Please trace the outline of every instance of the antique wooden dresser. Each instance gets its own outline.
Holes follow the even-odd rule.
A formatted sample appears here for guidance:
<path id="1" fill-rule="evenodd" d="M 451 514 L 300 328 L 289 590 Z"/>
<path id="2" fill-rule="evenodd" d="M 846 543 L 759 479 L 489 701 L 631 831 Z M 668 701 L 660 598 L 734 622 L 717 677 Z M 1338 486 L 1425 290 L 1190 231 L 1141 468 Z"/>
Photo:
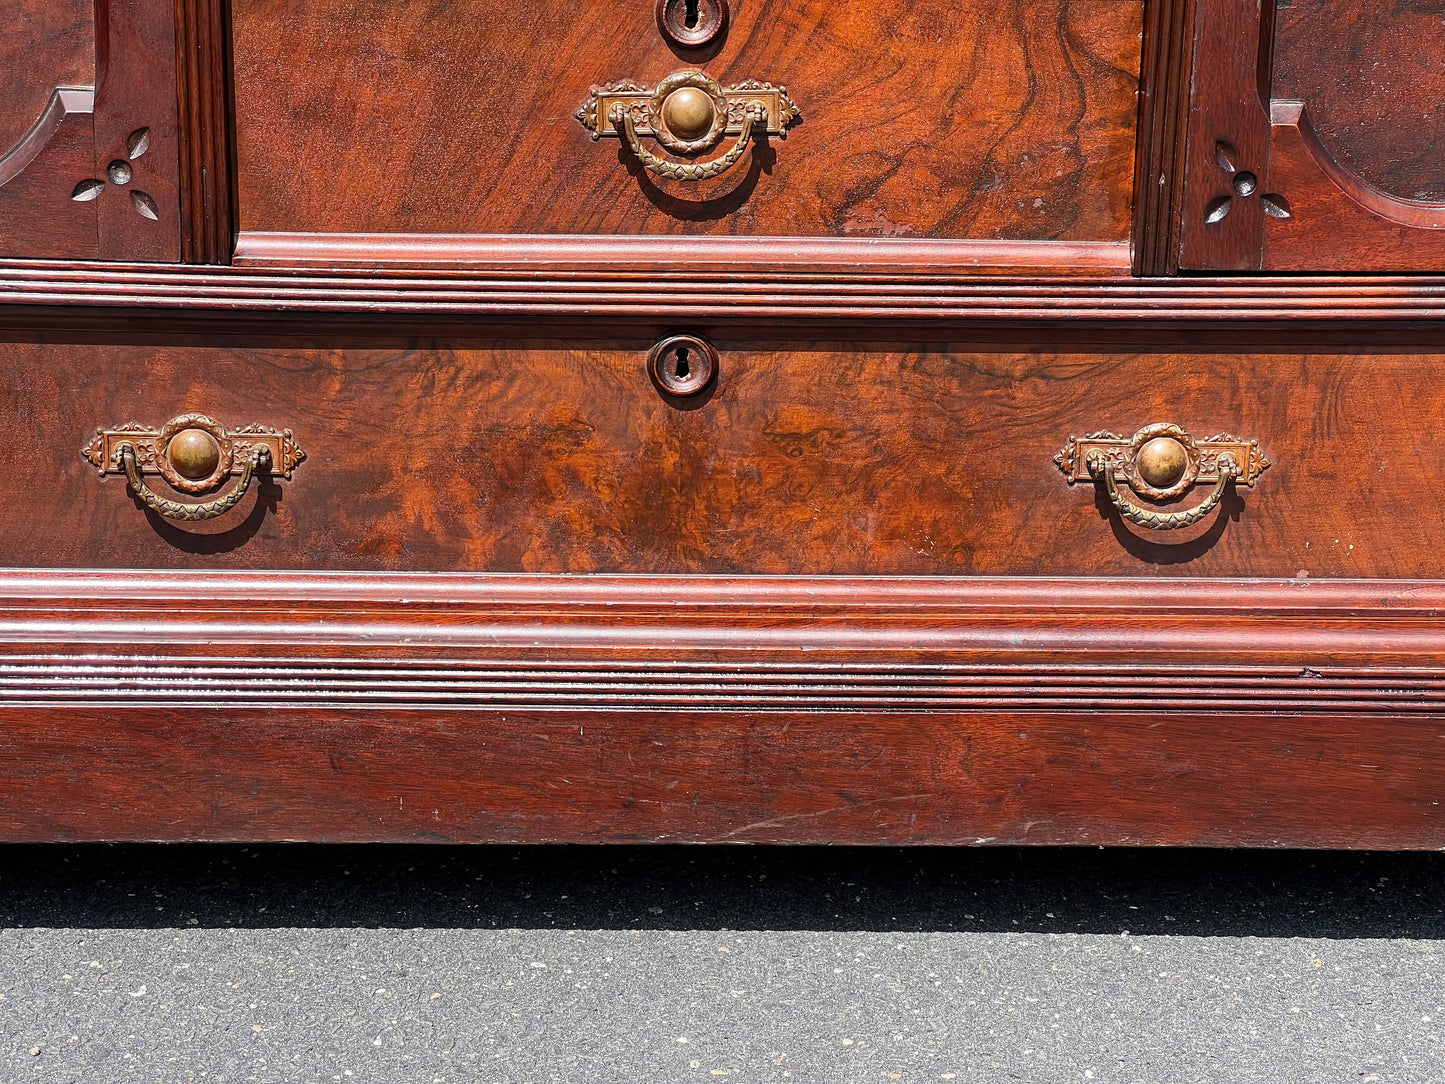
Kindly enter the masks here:
<path id="1" fill-rule="evenodd" d="M 1140 844 L 1437 848 L 1445 845 L 1445 413 L 1445 24 L 1436 0 L 627 0 L 588 4 L 395 0 L 0 0 L 0 402 L 7 480 L 0 539 L 0 839 L 695 841 Z"/>

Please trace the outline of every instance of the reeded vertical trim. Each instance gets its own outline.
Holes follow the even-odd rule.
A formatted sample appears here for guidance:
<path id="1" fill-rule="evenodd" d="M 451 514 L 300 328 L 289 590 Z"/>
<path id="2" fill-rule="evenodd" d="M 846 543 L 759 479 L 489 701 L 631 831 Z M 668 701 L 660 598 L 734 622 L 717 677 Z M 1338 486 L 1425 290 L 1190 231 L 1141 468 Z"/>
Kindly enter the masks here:
<path id="1" fill-rule="evenodd" d="M 1132 226 L 1133 274 L 1141 276 L 1169 276 L 1179 273 L 1179 221 L 1182 207 L 1183 163 L 1192 59 L 1194 0 L 1146 0 L 1141 65 L 1140 104 Z"/>
<path id="2" fill-rule="evenodd" d="M 229 264 L 234 242 L 234 213 L 230 62 L 229 15 L 228 0 L 176 0 L 177 69 L 183 262 L 195 264 Z"/>

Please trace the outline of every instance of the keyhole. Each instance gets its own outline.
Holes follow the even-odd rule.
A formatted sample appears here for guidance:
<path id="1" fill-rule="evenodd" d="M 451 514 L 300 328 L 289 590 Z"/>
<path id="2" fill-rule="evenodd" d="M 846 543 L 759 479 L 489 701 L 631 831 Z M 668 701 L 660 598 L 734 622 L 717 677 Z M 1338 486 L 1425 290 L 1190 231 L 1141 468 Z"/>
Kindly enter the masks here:
<path id="1" fill-rule="evenodd" d="M 730 0 L 655 0 L 654 8 L 657 25 L 663 36 L 675 44 L 688 48 L 697 48 L 717 39 L 725 32 L 729 17 Z"/>
<path id="2" fill-rule="evenodd" d="M 712 383 L 717 373 L 718 355 L 711 345 L 693 335 L 674 335 L 660 341 L 648 352 L 647 366 L 650 377 L 658 390 L 668 397 L 689 397 L 701 395 Z"/>

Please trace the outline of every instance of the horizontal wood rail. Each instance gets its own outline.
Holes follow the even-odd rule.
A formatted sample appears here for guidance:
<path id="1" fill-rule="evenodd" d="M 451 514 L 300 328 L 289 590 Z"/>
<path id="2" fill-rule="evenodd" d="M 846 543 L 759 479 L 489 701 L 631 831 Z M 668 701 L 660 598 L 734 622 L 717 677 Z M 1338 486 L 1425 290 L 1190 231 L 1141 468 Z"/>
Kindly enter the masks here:
<path id="1" fill-rule="evenodd" d="M 926 272 L 879 274 L 868 270 L 815 272 L 740 269 L 712 276 L 674 267 L 558 269 L 517 265 L 460 272 L 433 269 L 320 271 L 0 260 L 0 327 L 21 323 L 35 307 L 154 310 L 176 313 L 325 313 L 423 319 L 441 316 L 475 320 L 581 319 L 863 322 L 876 329 L 894 323 L 945 325 L 1023 324 L 1064 333 L 1091 325 L 1206 328 L 1271 325 L 1301 333 L 1303 324 L 1341 326 L 1390 323 L 1414 327 L 1445 320 L 1445 276 L 1248 276 L 1174 279 L 1092 278 L 1081 279 Z"/>
<path id="2" fill-rule="evenodd" d="M 1027 580 L 290 574 L 286 573 L 10 572 L 0 577 L 0 839 L 312 839 L 494 841 L 719 840 L 880 843 L 1004 842 L 1445 847 L 1445 584 L 1407 581 Z"/>

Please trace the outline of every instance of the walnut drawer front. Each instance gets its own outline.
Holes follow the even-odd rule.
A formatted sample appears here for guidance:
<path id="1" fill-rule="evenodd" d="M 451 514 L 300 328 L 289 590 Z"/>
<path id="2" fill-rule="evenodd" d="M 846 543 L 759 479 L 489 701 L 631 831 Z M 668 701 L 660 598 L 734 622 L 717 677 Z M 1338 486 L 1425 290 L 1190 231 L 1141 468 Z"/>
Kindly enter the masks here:
<path id="1" fill-rule="evenodd" d="M 474 0 L 452 5 L 358 5 L 332 0 L 239 0 L 233 5 L 235 89 L 241 255 L 253 251 L 253 235 L 618 235 L 663 234 L 836 237 L 919 237 L 1122 242 L 1127 238 L 1142 16 L 1140 0 L 1031 0 L 846 4 L 825 0 L 733 3 L 728 29 L 701 48 L 681 48 L 661 31 L 650 0 L 595 5 Z M 723 87 L 782 86 L 800 114 L 741 156 L 725 175 L 690 184 L 646 170 L 604 115 L 583 126 L 594 89 L 627 82 L 651 92 L 671 75 L 700 71 Z M 652 152 L 676 162 L 711 161 L 734 142 L 736 124 L 699 153 L 677 152 L 647 135 L 639 137 Z M 736 121 L 750 98 L 745 89 L 735 105 Z"/>
<path id="2" fill-rule="evenodd" d="M 128 343 L 5 344 L 5 415 L 22 495 L 0 523 L 0 541 L 10 566 L 416 571 L 918 575 L 1174 575 L 1300 577 L 1427 577 L 1440 575 L 1445 469 L 1429 442 L 1445 393 L 1417 376 L 1433 360 L 1416 354 L 1166 353 L 901 343 L 763 342 L 719 339 L 717 378 L 695 397 L 665 397 L 648 377 L 648 340 L 446 342 L 400 346 L 163 346 Z M 233 510 L 205 523 L 178 523 L 143 508 L 114 469 L 104 477 L 77 451 L 99 427 L 135 421 L 154 426 L 193 410 L 234 428 L 255 424 L 291 431 L 306 456 L 289 480 L 265 473 Z M 1161 532 L 1125 522 L 1100 485 L 1067 481 L 1055 460 L 1069 438 L 1108 429 L 1125 434 L 1167 421 L 1201 438 L 1224 431 L 1255 442 L 1270 465 L 1252 484 L 1227 487 L 1218 508 L 1188 529 Z M 1212 486 L 1204 483 L 1161 505 L 1120 490 L 1135 503 L 1168 511 L 1197 506 Z M 179 502 L 208 499 L 226 487 L 188 496 L 152 476 L 151 488 Z"/>

